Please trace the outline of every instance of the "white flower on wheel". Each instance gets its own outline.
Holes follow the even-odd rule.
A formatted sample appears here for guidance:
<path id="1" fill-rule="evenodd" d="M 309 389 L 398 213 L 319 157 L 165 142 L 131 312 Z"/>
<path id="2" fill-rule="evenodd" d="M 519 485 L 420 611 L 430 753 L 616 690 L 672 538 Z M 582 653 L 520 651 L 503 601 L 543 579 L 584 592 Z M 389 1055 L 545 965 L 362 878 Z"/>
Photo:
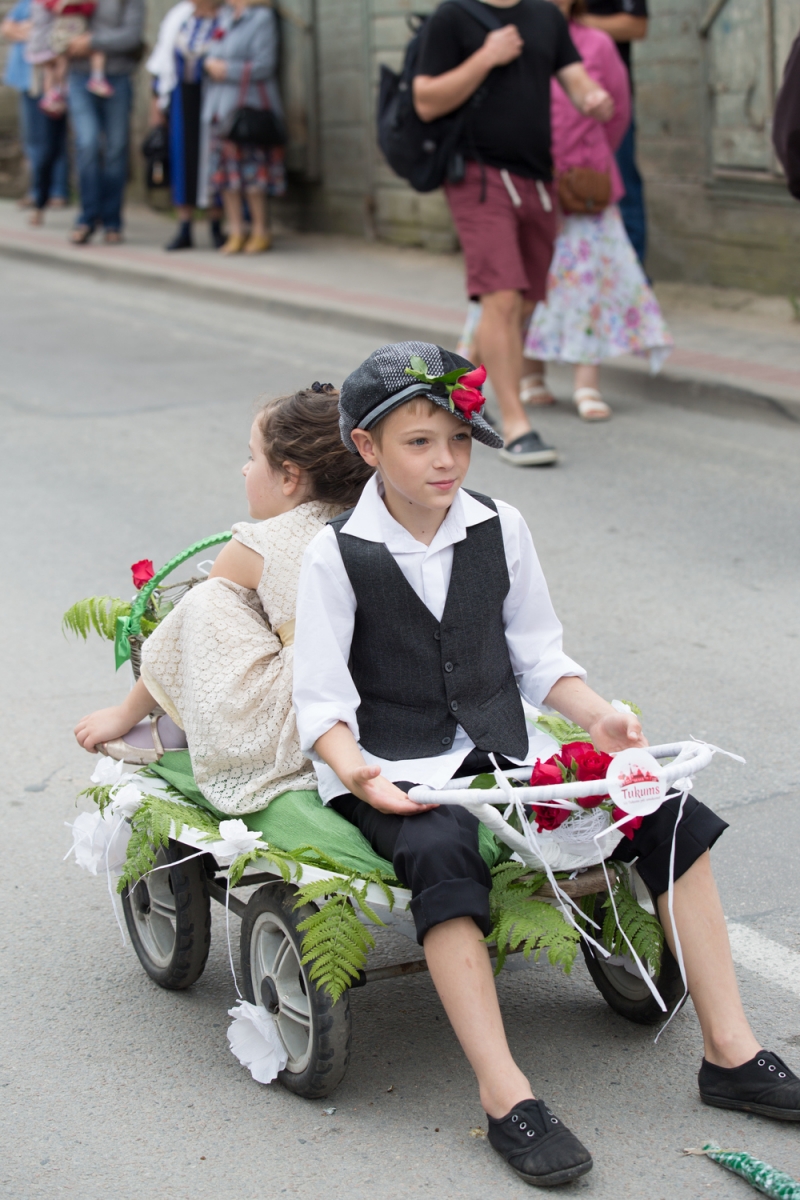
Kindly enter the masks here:
<path id="1" fill-rule="evenodd" d="M 71 850 L 75 855 L 76 864 L 94 875 L 107 869 L 118 873 L 124 865 L 131 831 L 124 818 L 107 810 L 102 815 L 99 811 L 80 813 L 72 824 L 73 844 Z"/>
<path id="2" fill-rule="evenodd" d="M 143 801 L 144 795 L 141 789 L 132 783 L 126 783 L 113 793 L 113 798 L 109 806 L 111 812 L 124 818 L 130 818 L 137 812 Z"/>
<path id="3" fill-rule="evenodd" d="M 125 771 L 126 764 L 107 756 L 101 756 L 98 761 L 90 778 L 91 783 L 101 786 L 113 786 L 131 778 L 131 774 Z"/>
<path id="4" fill-rule="evenodd" d="M 227 1012 L 234 1019 L 226 1034 L 231 1050 L 240 1063 L 249 1069 L 253 1078 L 258 1082 L 267 1084 L 273 1081 L 279 1072 L 285 1068 L 288 1061 L 288 1054 L 280 1038 L 272 1015 L 262 1005 L 254 1005 L 242 1000 L 238 1005 Z M 231 824 L 244 822 L 226 822 Z"/>

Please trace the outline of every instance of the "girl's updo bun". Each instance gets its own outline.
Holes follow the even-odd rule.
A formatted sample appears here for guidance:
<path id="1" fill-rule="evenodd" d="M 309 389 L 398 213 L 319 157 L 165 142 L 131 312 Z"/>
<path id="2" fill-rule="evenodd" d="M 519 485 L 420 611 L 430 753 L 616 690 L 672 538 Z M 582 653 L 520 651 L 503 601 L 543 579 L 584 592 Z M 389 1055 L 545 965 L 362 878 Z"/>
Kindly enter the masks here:
<path id="1" fill-rule="evenodd" d="M 310 499 L 350 507 L 356 503 L 366 482 L 374 472 L 360 457 L 352 455 L 343 444 L 339 430 L 338 391 L 329 384 L 316 384 L 309 388 L 269 401 L 259 414 L 259 424 L 266 458 L 273 470 L 280 471 L 287 460 L 307 472 L 310 484 Z"/>

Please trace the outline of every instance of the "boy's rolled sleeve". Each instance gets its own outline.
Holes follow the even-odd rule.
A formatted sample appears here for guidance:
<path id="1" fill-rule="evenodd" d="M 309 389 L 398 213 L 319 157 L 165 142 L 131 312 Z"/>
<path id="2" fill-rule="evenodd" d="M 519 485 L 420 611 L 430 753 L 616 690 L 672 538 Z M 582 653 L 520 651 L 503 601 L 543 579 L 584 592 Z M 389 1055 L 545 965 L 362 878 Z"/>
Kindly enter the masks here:
<path id="1" fill-rule="evenodd" d="M 360 737 L 356 715 L 361 700 L 348 668 L 356 605 L 355 597 L 340 556 L 334 530 L 326 526 L 310 544 L 305 552 L 300 576 L 296 614 L 293 699 L 301 747 L 305 753 L 310 755 L 317 740 L 340 721 L 347 724 L 356 740 Z"/>
<path id="2" fill-rule="evenodd" d="M 510 583 L 510 587 L 503 606 L 503 616 L 510 659 L 523 699 L 540 708 L 555 683 L 564 676 L 586 677 L 586 671 L 564 653 L 562 647 L 562 627 L 554 611 L 547 586 L 528 527 L 517 510 L 498 500 L 498 510 L 502 526 Z"/>

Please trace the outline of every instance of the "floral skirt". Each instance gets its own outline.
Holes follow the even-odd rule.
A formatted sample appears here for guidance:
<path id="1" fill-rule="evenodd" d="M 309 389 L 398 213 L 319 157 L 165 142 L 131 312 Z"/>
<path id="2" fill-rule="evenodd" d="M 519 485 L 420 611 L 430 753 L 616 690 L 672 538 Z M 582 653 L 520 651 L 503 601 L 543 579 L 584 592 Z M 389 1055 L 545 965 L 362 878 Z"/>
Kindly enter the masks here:
<path id="1" fill-rule="evenodd" d="M 283 147 L 268 148 L 252 145 L 239 145 L 222 139 L 212 130 L 210 157 L 210 186 L 212 191 L 255 191 L 274 197 L 284 196 L 286 189 L 286 184 Z"/>
<path id="2" fill-rule="evenodd" d="M 674 344 L 659 307 L 625 231 L 618 208 L 615 204 L 596 216 L 566 216 L 557 238 L 548 280 L 547 300 L 536 305 L 526 337 L 525 354 L 530 358 L 574 364 L 597 364 L 604 360 L 628 354 L 649 355 L 651 371 L 657 373 Z"/>

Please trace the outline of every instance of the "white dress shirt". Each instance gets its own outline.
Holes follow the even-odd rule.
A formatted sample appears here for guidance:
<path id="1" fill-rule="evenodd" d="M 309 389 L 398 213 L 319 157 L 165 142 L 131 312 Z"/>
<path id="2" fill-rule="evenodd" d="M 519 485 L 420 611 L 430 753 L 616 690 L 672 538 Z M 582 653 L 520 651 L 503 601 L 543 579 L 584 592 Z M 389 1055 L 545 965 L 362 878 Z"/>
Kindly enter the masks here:
<path id="1" fill-rule="evenodd" d="M 500 519 L 510 586 L 503 605 L 503 621 L 511 664 L 523 699 L 538 708 L 561 676 L 585 677 L 585 671 L 562 652 L 562 626 L 556 617 L 528 527 L 516 509 L 498 499 L 496 513 L 460 489 L 429 547 L 419 542 L 391 516 L 384 503 L 376 475 L 367 484 L 355 509 L 340 532 L 386 545 L 411 587 L 437 620 L 441 620 L 447 598 L 455 543 L 466 539 L 468 527 L 489 520 Z M 346 723 L 358 742 L 360 736 L 356 714 L 361 700 L 348 668 L 357 601 L 340 554 L 335 532 L 329 525 L 316 536 L 306 549 L 300 576 L 296 618 L 293 694 L 301 746 L 314 762 L 324 803 L 348 791 L 331 769 L 312 751 L 316 741 L 339 721 Z M 440 789 L 451 779 L 475 744 L 459 725 L 450 750 L 437 756 L 397 761 L 384 760 L 361 748 L 366 763 L 379 765 L 390 781 L 405 780 Z M 556 749 L 550 738 L 536 731 L 530 738 L 529 753 L 520 763 L 532 765 L 538 757 L 548 758 Z"/>

